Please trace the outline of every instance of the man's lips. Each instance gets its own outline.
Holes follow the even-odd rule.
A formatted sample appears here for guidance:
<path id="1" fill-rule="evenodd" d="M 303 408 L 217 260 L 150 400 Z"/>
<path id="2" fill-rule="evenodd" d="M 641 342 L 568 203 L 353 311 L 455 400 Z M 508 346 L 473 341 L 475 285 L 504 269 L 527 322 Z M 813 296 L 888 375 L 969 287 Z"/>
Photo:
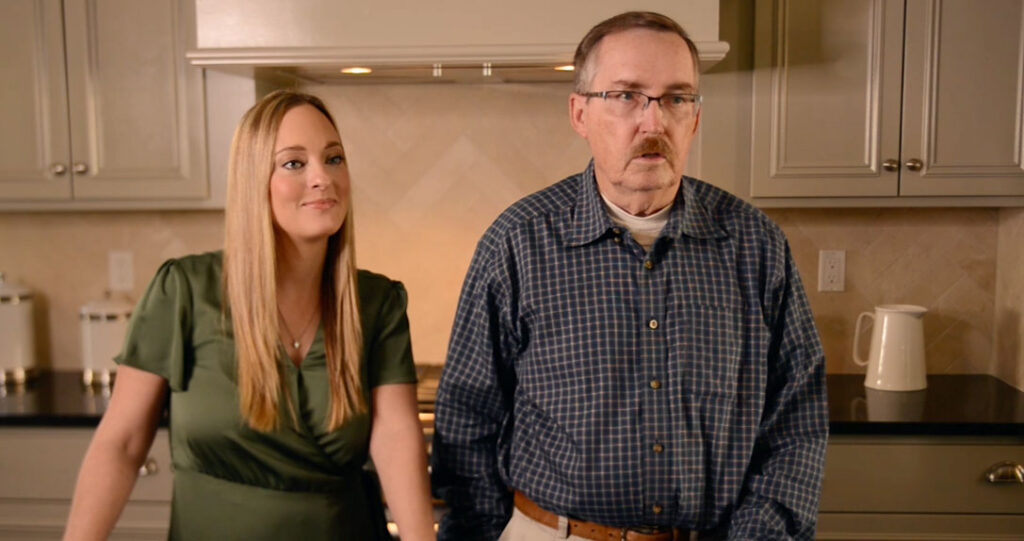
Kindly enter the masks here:
<path id="1" fill-rule="evenodd" d="M 656 161 L 667 160 L 670 155 L 671 148 L 666 140 L 658 138 L 649 138 L 641 141 L 633 149 L 632 155 L 634 159 L 638 159 Z"/>

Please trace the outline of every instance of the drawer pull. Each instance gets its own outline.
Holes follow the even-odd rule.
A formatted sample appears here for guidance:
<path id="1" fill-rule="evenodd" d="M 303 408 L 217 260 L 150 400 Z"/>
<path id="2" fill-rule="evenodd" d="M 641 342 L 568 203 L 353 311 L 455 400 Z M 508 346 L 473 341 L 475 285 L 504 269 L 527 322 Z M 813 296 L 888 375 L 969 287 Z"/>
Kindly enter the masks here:
<path id="1" fill-rule="evenodd" d="M 992 465 L 985 474 L 985 478 L 989 483 L 998 484 L 1008 483 L 1019 484 L 1024 484 L 1024 466 L 1010 461 L 1006 461 Z"/>
<path id="2" fill-rule="evenodd" d="M 138 474 L 139 477 L 143 477 L 155 475 L 159 470 L 157 463 L 155 459 L 150 456 L 139 469 Z"/>

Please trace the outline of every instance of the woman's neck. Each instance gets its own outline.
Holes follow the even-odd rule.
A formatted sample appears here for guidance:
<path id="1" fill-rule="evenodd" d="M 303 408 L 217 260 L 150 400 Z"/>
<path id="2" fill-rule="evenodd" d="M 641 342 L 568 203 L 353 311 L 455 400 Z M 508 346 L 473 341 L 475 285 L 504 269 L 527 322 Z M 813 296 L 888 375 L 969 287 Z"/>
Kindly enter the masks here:
<path id="1" fill-rule="evenodd" d="M 309 306 L 316 303 L 320 295 L 322 277 L 327 248 L 327 241 L 302 245 L 279 237 L 277 244 L 277 257 L 276 282 L 278 302 L 283 307 L 287 305 Z"/>

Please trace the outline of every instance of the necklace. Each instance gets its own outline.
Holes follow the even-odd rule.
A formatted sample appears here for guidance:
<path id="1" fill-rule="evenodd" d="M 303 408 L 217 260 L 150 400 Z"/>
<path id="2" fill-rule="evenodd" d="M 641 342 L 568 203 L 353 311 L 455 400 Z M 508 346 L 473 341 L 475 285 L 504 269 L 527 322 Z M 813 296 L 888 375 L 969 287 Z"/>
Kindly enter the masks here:
<path id="1" fill-rule="evenodd" d="M 290 341 L 293 348 L 297 351 L 299 350 L 301 343 L 300 341 L 305 334 L 318 312 L 318 310 L 314 309 L 309 319 L 297 337 L 292 334 L 282 313 L 279 306 L 277 306 L 278 312 L 281 319 L 283 329 L 288 336 L 287 336 Z"/>

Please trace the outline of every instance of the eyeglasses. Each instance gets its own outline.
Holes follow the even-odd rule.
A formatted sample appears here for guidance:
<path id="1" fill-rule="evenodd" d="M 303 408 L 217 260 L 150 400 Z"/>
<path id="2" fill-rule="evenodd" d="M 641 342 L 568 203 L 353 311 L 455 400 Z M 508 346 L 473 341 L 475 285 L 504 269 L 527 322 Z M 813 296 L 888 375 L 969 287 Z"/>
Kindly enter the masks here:
<path id="1" fill-rule="evenodd" d="M 613 90 L 597 92 L 581 92 L 580 95 L 590 98 L 594 97 L 603 99 L 613 113 L 625 117 L 636 115 L 638 112 L 646 110 L 652 101 L 658 102 L 663 112 L 675 119 L 682 120 L 695 115 L 701 104 L 701 95 L 693 93 L 669 93 L 654 97 L 637 91 L 621 90 Z"/>

